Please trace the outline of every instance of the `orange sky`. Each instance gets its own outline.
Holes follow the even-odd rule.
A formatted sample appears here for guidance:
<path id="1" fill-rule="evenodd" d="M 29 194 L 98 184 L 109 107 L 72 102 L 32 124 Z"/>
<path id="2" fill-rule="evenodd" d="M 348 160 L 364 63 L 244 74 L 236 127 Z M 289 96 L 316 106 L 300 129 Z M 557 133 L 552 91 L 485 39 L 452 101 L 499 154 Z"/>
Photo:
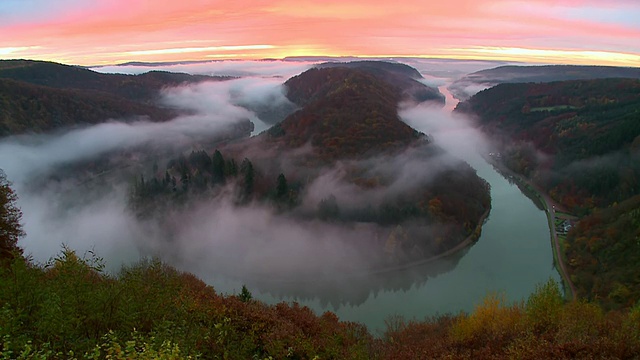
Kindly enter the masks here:
<path id="1" fill-rule="evenodd" d="M 132 61 L 167 61 L 239 58 L 244 59 L 275 58 L 307 55 L 347 56 L 410 56 L 513 60 L 533 62 L 640 66 L 640 0 L 566 0 L 490 1 L 486 0 L 392 1 L 312 1 L 279 0 L 275 1 L 147 0 L 1 0 L 0 8 L 0 58 L 31 58 L 83 65 L 111 64 Z"/>

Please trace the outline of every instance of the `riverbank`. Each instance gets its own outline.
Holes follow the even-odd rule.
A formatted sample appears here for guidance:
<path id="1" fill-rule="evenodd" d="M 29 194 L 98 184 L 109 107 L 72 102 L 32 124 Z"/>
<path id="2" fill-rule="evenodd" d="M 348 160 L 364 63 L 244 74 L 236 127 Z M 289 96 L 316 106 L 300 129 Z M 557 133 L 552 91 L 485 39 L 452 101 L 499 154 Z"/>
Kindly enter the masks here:
<path id="1" fill-rule="evenodd" d="M 545 212 L 547 218 L 552 246 L 554 265 L 560 274 L 566 300 L 570 301 L 576 299 L 576 291 L 575 287 L 571 281 L 570 276 L 562 256 L 562 245 L 555 228 L 556 210 L 560 208 L 560 205 L 551 200 L 547 194 L 529 180 L 507 168 L 490 156 L 484 158 L 494 169 L 509 181 L 517 185 L 527 197 L 531 199 L 539 208 Z"/>
<path id="2" fill-rule="evenodd" d="M 486 221 L 490 212 L 491 208 L 490 206 L 480 218 L 478 224 L 470 235 L 454 247 L 442 253 L 432 256 L 432 257 L 408 263 L 382 269 L 371 271 L 364 275 L 375 275 L 398 271 L 406 270 L 411 268 L 428 264 L 452 255 L 467 248 L 476 242 L 479 238 L 482 231 L 482 227 Z"/>

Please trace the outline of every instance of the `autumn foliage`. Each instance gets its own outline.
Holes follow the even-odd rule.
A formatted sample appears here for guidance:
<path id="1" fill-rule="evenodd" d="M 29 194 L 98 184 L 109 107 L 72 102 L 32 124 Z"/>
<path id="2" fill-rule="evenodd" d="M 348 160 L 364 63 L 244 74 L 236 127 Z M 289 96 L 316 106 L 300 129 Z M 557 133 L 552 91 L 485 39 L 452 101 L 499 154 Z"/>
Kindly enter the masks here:
<path id="1" fill-rule="evenodd" d="M 552 281 L 539 287 L 526 302 L 509 304 L 498 294 L 489 295 L 469 314 L 445 315 L 414 322 L 390 317 L 386 332 L 379 338 L 373 337 L 363 325 L 341 321 L 330 311 L 320 315 L 295 303 L 264 304 L 247 296 L 247 289 L 238 295 L 221 295 L 191 274 L 182 272 L 157 260 L 144 260 L 112 274 L 104 272 L 102 260 L 91 252 L 81 257 L 66 247 L 58 256 L 42 266 L 19 259 L 0 271 L 0 357 L 4 359 L 46 359 L 50 358 L 91 359 L 178 359 L 187 358 L 232 359 L 419 359 L 443 358 L 470 359 L 518 359 L 631 358 L 640 356 L 640 307 L 636 306 L 629 311 L 604 313 L 598 305 L 585 302 L 563 303 L 558 285 Z"/>

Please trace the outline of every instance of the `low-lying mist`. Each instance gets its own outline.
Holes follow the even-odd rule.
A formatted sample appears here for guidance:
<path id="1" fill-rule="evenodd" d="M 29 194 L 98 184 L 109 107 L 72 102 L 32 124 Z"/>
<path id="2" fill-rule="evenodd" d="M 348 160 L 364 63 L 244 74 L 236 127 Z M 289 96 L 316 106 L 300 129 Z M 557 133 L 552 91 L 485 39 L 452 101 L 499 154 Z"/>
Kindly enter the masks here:
<path id="1" fill-rule="evenodd" d="M 157 152 L 173 153 L 201 147 L 218 139 L 219 135 L 233 132 L 234 127 L 249 121 L 254 123 L 254 132 L 268 127 L 252 109 L 289 109 L 293 106 L 285 97 L 281 79 L 253 76 L 225 81 L 206 82 L 162 90 L 159 102 L 165 106 L 181 110 L 186 114 L 165 122 L 152 122 L 147 119 L 112 119 L 97 125 L 60 130 L 49 134 L 26 134 L 0 139 L 0 165 L 18 193 L 27 235 L 20 243 L 38 261 L 45 261 L 61 250 L 61 244 L 66 244 L 80 252 L 95 248 L 113 269 L 140 256 L 138 240 L 158 236 L 152 227 L 142 225 L 125 210 L 133 174 L 152 168 L 149 159 L 158 160 Z M 72 174 L 77 166 L 99 161 L 108 163 L 92 173 Z M 121 167 L 130 167 L 130 171 L 122 171 Z"/>
<path id="2" fill-rule="evenodd" d="M 264 203 L 240 207 L 224 192 L 213 201 L 201 200 L 166 215 L 160 221 L 154 218 L 142 219 L 128 209 L 129 194 L 135 176 L 152 173 L 150 158 L 162 165 L 168 158 L 135 155 L 153 149 L 173 149 L 178 152 L 207 148 L 220 133 L 243 121 L 250 120 L 256 127 L 254 134 L 266 129 L 273 120 L 262 121 L 259 114 L 279 114 L 294 107 L 285 97 L 282 83 L 291 75 L 297 74 L 309 67 L 308 63 L 286 62 L 214 62 L 202 64 L 176 65 L 150 69 L 219 75 L 250 76 L 226 81 L 208 82 L 163 90 L 160 101 L 166 106 L 189 112 L 168 122 L 156 123 L 142 119 L 131 122 L 112 121 L 89 127 L 62 130 L 56 133 L 43 135 L 23 135 L 0 139 L 0 168 L 4 169 L 18 194 L 26 235 L 19 243 L 36 261 L 43 262 L 59 252 L 63 243 L 80 254 L 90 250 L 105 258 L 108 270 L 112 270 L 146 256 L 155 256 L 204 278 L 220 273 L 251 283 L 295 278 L 337 280 L 350 270 L 357 272 L 367 268 L 372 249 L 362 246 L 366 241 L 381 236 L 377 228 L 360 224 L 345 225 L 315 220 L 301 222 L 296 217 L 282 214 Z M 384 194 L 380 190 L 354 191 L 351 184 L 343 182 L 344 168 L 354 164 L 342 163 L 327 169 L 307 187 L 301 209 L 314 210 L 321 200 L 333 195 L 344 209 L 379 202 L 390 193 L 399 193 L 425 184 L 461 159 L 467 160 L 488 149 L 486 141 L 470 124 L 468 120 L 425 105 L 399 109 L 401 118 L 414 128 L 425 133 L 447 152 L 426 161 L 420 159 L 419 149 L 391 157 L 380 157 L 359 162 L 357 166 L 393 179 Z M 126 159 L 127 171 L 110 163 L 99 171 L 73 176 L 67 173 L 76 165 L 107 158 L 115 154 Z M 98 71 L 138 73 L 151 68 L 136 66 L 99 67 Z M 426 81 L 440 86 L 445 81 L 435 78 Z"/>

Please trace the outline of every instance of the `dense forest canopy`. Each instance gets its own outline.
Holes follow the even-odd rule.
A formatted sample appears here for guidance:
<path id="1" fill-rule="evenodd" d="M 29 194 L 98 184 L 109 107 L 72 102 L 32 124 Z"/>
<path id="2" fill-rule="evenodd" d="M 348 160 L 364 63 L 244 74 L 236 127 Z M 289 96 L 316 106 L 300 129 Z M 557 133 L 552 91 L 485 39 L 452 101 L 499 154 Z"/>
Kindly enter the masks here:
<path id="1" fill-rule="evenodd" d="M 0 60 L 0 105 L 3 110 L 0 114 L 0 136 L 4 136 L 27 133 L 41 133 L 65 129 L 76 126 L 101 123 L 110 120 L 123 120 L 132 121 L 142 118 L 154 121 L 166 121 L 176 117 L 182 111 L 160 104 L 160 91 L 164 88 L 207 81 L 219 81 L 231 79 L 227 77 L 216 77 L 154 71 L 139 75 L 101 74 L 88 69 L 49 62 L 22 60 Z"/>
<path id="2" fill-rule="evenodd" d="M 481 89 L 486 89 L 502 83 L 527 83 L 531 82 L 538 83 L 573 80 L 582 80 L 616 78 L 631 78 L 640 79 L 640 69 L 629 67 L 599 66 L 577 65 L 559 65 L 515 66 L 509 65 L 479 71 L 468 74 L 453 82 L 449 87 L 453 94 L 464 101 Z"/>
<path id="3" fill-rule="evenodd" d="M 583 217 L 567 235 L 564 251 L 571 274 L 571 279 L 578 289 L 579 296 L 599 301 L 609 308 L 628 307 L 640 300 L 640 281 L 637 276 L 639 257 L 637 215 L 639 206 L 640 178 L 640 79 L 615 79 L 583 80 L 543 83 L 503 84 L 481 92 L 458 106 L 458 111 L 474 114 L 479 127 L 496 141 L 502 164 L 533 181 L 570 212 Z"/>

